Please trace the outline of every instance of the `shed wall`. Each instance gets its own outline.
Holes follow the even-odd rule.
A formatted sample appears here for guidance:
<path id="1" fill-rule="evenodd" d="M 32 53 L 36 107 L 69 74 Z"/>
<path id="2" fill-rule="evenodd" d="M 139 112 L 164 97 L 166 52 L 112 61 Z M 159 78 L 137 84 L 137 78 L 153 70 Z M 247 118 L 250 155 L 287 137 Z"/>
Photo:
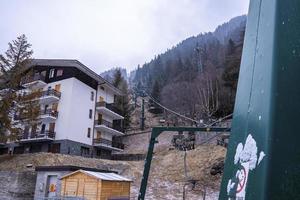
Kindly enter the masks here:
<path id="1" fill-rule="evenodd" d="M 99 200 L 107 200 L 112 197 L 130 197 L 130 182 L 118 181 L 103 181 L 102 179 L 101 197 L 101 199 Z"/>
<path id="2" fill-rule="evenodd" d="M 97 179 L 90 176 L 88 176 L 82 173 L 77 173 L 62 179 L 62 190 L 61 195 L 64 196 L 72 196 L 83 197 L 88 200 L 91 200 L 100 199 L 101 183 L 101 181 L 97 180 Z"/>
<path id="3" fill-rule="evenodd" d="M 120 181 L 107 181 L 99 180 L 95 178 L 82 173 L 76 173 L 62 179 L 61 188 L 61 196 L 72 196 L 83 197 L 88 200 L 107 200 L 112 197 L 130 197 L 130 182 Z"/>

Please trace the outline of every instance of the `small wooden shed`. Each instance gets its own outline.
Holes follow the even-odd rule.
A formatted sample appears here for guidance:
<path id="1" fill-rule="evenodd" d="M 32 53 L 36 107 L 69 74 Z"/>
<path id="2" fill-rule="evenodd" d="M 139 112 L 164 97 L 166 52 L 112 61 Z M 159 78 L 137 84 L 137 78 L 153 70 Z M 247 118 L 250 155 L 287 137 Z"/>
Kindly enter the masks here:
<path id="1" fill-rule="evenodd" d="M 130 196 L 130 190 L 131 180 L 117 174 L 113 173 L 109 173 L 97 172 L 82 170 L 78 170 L 66 175 L 61 178 L 62 182 L 61 195 L 63 196 L 82 197 L 88 200 L 129 200 Z"/>

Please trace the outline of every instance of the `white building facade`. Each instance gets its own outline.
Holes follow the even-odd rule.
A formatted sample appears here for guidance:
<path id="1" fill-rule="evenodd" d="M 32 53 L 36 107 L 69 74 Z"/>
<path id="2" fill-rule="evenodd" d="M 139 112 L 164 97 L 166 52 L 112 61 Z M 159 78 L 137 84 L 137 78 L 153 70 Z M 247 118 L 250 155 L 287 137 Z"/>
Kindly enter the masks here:
<path id="1" fill-rule="evenodd" d="M 100 76 L 76 60 L 37 59 L 33 59 L 27 70 L 33 71 L 33 74 L 29 76 L 25 75 L 21 82 L 22 92 L 26 94 L 37 91 L 41 93 L 39 97 L 40 110 L 39 124 L 32 126 L 25 126 L 23 134 L 19 136 L 17 141 L 12 141 L 4 146 L 0 152 L 4 153 L 7 151 L 13 153 L 48 152 L 94 157 L 109 158 L 113 151 L 122 151 L 123 145 L 114 141 L 114 137 L 123 135 L 123 118 L 121 112 L 116 107 L 114 103 L 117 96 L 122 95 L 120 91 Z"/>

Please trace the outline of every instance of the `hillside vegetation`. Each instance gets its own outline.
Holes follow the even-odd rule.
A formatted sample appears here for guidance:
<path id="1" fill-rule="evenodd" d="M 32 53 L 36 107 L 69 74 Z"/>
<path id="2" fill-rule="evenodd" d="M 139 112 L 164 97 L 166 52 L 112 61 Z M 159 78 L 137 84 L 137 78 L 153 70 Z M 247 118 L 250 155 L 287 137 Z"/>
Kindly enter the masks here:
<path id="1" fill-rule="evenodd" d="M 218 27 L 215 31 L 188 38 L 164 53 L 156 56 L 150 62 L 138 67 L 134 74 L 133 87 L 138 91 L 145 90 L 155 98 L 166 106 L 188 116 L 199 119 L 201 118 L 208 119 L 212 117 L 218 117 L 230 114 L 233 110 L 236 88 L 241 57 L 246 20 L 246 16 L 241 16 L 235 18 L 224 24 Z"/>

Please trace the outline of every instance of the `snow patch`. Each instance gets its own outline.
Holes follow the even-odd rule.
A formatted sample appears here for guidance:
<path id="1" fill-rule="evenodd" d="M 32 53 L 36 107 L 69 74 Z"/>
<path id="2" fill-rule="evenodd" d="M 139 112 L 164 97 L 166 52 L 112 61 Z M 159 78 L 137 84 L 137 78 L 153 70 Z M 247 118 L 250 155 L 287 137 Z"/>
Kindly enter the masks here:
<path id="1" fill-rule="evenodd" d="M 262 151 L 261 150 L 259 157 L 257 165 L 259 165 L 262 160 L 265 156 L 266 154 Z"/>

